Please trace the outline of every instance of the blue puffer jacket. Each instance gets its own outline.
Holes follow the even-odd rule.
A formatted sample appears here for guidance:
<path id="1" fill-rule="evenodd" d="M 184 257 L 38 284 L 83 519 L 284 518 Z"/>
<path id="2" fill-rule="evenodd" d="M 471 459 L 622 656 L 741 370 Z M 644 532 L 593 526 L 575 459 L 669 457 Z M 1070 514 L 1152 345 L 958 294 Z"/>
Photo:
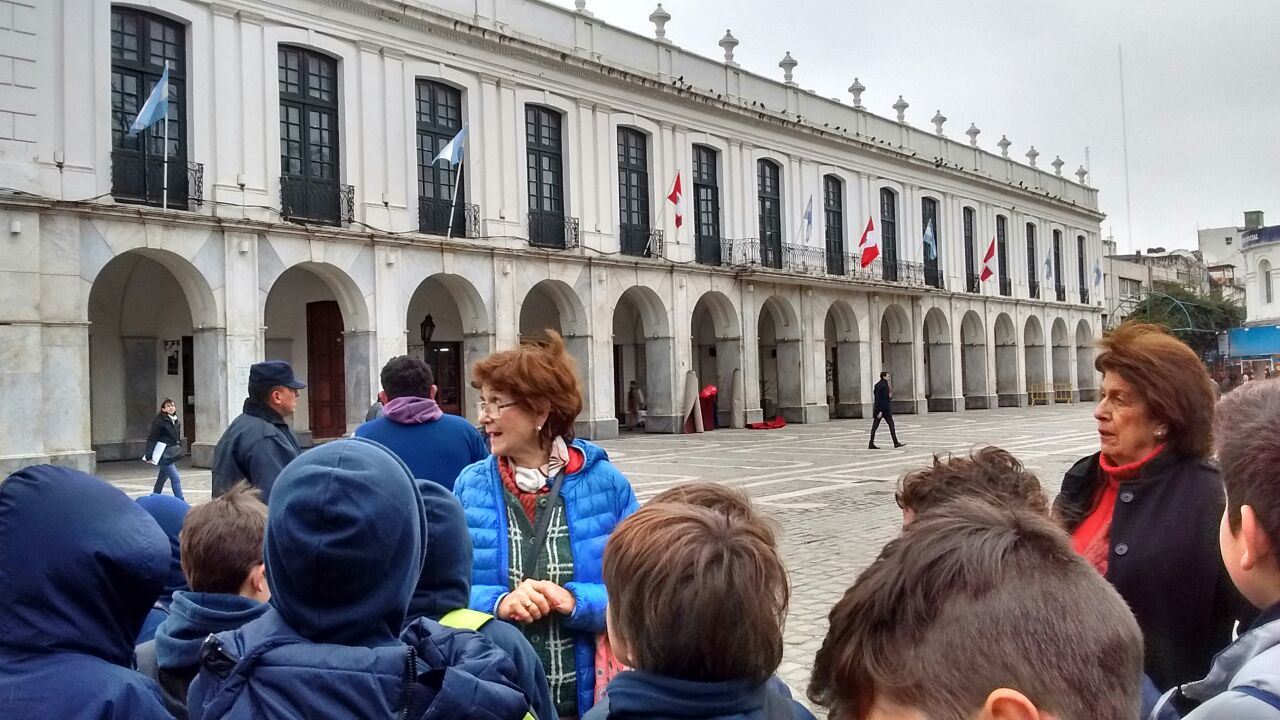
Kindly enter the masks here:
<path id="1" fill-rule="evenodd" d="M 575 597 L 576 609 L 564 621 L 564 626 L 574 632 L 579 715 L 585 714 L 594 702 L 594 675 L 595 635 L 605 630 L 606 592 L 602 577 L 602 561 L 605 544 L 616 525 L 639 508 L 631 484 L 608 460 L 606 452 L 595 444 L 578 439 L 571 444 L 584 454 L 584 464 L 578 471 L 565 477 L 561 491 L 565 505 L 574 563 L 574 580 L 564 586 Z M 504 491 L 495 455 L 465 468 L 456 482 L 454 491 L 463 505 L 474 548 L 470 605 L 474 609 L 492 614 L 500 598 L 509 591 L 508 529 Z"/>
<path id="2" fill-rule="evenodd" d="M 169 542 L 156 522 L 121 491 L 92 476 L 68 468 L 44 465 L 25 468 L 0 483 L 0 719 L 17 720 L 56 718 L 60 720 L 157 720 L 170 717 L 155 683 L 132 669 L 134 642 L 148 612 L 165 585 L 170 565 Z"/>

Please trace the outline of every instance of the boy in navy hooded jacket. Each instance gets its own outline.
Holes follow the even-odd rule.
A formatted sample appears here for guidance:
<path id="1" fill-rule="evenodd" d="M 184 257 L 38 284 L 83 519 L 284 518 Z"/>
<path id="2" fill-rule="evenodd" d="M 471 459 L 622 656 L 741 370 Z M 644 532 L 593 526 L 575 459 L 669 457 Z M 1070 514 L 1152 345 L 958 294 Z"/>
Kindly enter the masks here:
<path id="1" fill-rule="evenodd" d="M 515 686 L 511 661 L 476 633 L 449 630 L 423 619 L 409 629 L 410 644 L 400 640 L 402 624 L 427 551 L 427 524 L 417 486 L 404 463 L 376 442 L 355 438 L 328 443 L 304 453 L 284 468 L 273 487 L 264 545 L 271 609 L 239 629 L 209 638 L 202 649 L 201 668 L 187 695 L 190 718 L 269 719 L 328 717 L 519 720 L 529 708 L 523 695 Z"/>
<path id="2" fill-rule="evenodd" d="M 0 719 L 17 720 L 56 718 L 60 720 L 151 720 L 169 717 L 155 683 L 133 670 L 133 645 L 146 615 L 164 587 L 170 566 L 169 542 L 156 522 L 121 491 L 95 477 L 64 467 L 44 465 L 24 468 L 0 483 Z"/>

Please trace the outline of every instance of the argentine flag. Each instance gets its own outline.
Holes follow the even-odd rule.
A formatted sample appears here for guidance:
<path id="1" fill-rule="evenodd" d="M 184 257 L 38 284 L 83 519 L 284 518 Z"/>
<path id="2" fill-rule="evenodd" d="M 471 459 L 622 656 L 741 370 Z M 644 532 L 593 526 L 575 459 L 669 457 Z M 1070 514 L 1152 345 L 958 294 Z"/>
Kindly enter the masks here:
<path id="1" fill-rule="evenodd" d="M 135 135 L 167 117 L 169 88 L 169 70 L 167 62 L 161 77 L 154 87 L 151 93 L 140 110 L 129 130 L 129 135 Z"/>
<path id="2" fill-rule="evenodd" d="M 932 220 L 929 221 L 923 235 L 923 239 L 924 255 L 926 259 L 932 260 L 936 260 L 938 256 L 937 252 L 936 237 Z"/>
<path id="3" fill-rule="evenodd" d="M 458 132 L 440 151 L 431 163 L 434 164 L 442 159 L 448 160 L 451 167 L 455 167 L 462 162 L 464 142 L 467 134 L 468 126 L 464 124 Z"/>
<path id="4" fill-rule="evenodd" d="M 1102 271 L 1100 265 L 1100 261 L 1097 259 L 1095 259 L 1094 272 L 1094 284 L 1095 288 L 1101 285 L 1103 277 Z"/>

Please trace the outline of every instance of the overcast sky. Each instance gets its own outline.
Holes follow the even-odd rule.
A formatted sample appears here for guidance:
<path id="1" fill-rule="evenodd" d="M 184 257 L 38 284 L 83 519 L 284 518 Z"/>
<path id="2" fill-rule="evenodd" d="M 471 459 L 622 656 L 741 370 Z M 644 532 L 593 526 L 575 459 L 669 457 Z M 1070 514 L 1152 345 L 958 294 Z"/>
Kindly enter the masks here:
<path id="1" fill-rule="evenodd" d="M 1195 248 L 1197 228 L 1242 224 L 1244 210 L 1264 210 L 1269 224 L 1280 224 L 1280 2 L 1269 0 L 1081 0 L 1051 3 L 1039 0 L 663 0 L 671 16 L 666 37 L 686 50 L 719 59 L 723 54 L 717 43 L 728 27 L 740 42 L 734 57 L 745 69 L 781 80 L 778 62 L 788 50 L 798 62 L 795 81 L 823 96 L 849 98 L 846 89 L 856 75 L 867 89 L 862 101 L 872 112 L 890 118 L 899 93 L 911 104 L 906 116 L 913 126 L 929 129 L 934 110 L 942 109 L 948 135 L 962 140 L 971 121 L 983 131 L 979 144 L 993 152 L 1002 133 L 1011 139 L 1010 155 L 1024 162 L 1028 147 L 1035 144 L 1042 168 L 1061 154 L 1066 175 L 1085 162 L 1085 146 L 1090 149 L 1091 183 L 1100 189 L 1103 237 L 1112 232 L 1123 250 L 1157 246 Z M 656 4 L 634 0 L 588 0 L 586 8 L 608 23 L 653 36 L 648 16 Z M 1133 236 L 1130 243 L 1125 193 L 1120 91 L 1117 47 L 1123 44 Z M 572 9 L 574 0 L 551 0 Z"/>

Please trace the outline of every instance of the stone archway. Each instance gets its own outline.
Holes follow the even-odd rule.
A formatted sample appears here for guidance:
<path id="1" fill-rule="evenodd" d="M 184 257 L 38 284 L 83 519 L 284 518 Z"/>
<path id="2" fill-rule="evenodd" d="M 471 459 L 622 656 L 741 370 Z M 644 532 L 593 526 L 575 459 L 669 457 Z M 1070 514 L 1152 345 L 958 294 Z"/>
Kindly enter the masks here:
<path id="1" fill-rule="evenodd" d="M 547 329 L 558 332 L 564 339 L 567 350 L 574 360 L 582 391 L 583 407 L 576 425 L 576 432 L 585 437 L 594 437 L 593 423 L 582 418 L 593 418 L 591 404 L 593 395 L 589 390 L 589 383 L 594 370 L 590 361 L 590 350 L 591 338 L 587 312 L 583 303 L 571 287 L 562 281 L 547 279 L 539 282 L 530 289 L 521 302 L 519 314 L 519 333 L 522 340 L 539 338 Z"/>
<path id="2" fill-rule="evenodd" d="M 1055 402 L 1071 402 L 1071 393 L 1065 391 L 1071 387 L 1071 358 L 1072 348 L 1066 322 L 1059 316 L 1054 321 L 1051 328 L 1052 352 L 1051 358 L 1053 379 L 1055 387 Z"/>
<path id="3" fill-rule="evenodd" d="M 792 305 L 785 298 L 775 295 L 766 299 L 760 310 L 758 322 L 758 347 L 761 408 L 766 419 L 780 415 L 790 422 L 804 422 L 803 391 L 804 378 L 800 328 L 798 318 Z"/>
<path id="4" fill-rule="evenodd" d="M 956 410 L 956 402 L 952 369 L 952 342 L 949 324 L 946 315 L 937 307 L 930 309 L 926 314 L 922 328 L 925 370 L 925 394 L 930 412 L 947 412 Z"/>
<path id="5" fill-rule="evenodd" d="M 1004 312 L 997 316 L 994 328 L 995 356 L 995 372 L 996 390 L 999 407 L 1020 407 L 1026 398 L 1018 392 L 1018 343 L 1015 326 L 1010 316 Z"/>
<path id="6" fill-rule="evenodd" d="M 963 316 L 961 326 L 961 367 L 962 389 L 966 409 L 985 409 L 991 406 L 987 384 L 987 355 L 986 334 L 983 322 L 977 312 L 970 310 Z"/>
<path id="7" fill-rule="evenodd" d="M 1034 393 L 1051 391 L 1051 387 L 1046 390 L 1045 368 L 1045 341 L 1041 324 L 1037 316 L 1028 316 L 1023 333 L 1026 391 L 1034 397 Z"/>
<path id="8" fill-rule="evenodd" d="M 458 275 L 440 273 L 427 278 L 418 285 L 409 300 L 406 313 L 407 354 L 425 359 L 432 368 L 438 390 L 437 401 L 445 412 L 463 416 L 473 421 L 477 420 L 475 408 L 479 392 L 470 385 L 470 367 L 492 351 L 492 336 L 488 314 L 480 294 L 468 280 Z M 424 342 L 424 327 L 429 336 Z"/>
<path id="9" fill-rule="evenodd" d="M 620 425 L 633 427 L 640 418 L 632 416 L 628 401 L 632 381 L 646 401 L 646 416 L 643 423 L 644 431 L 672 433 L 681 430 L 681 418 L 676 408 L 674 357 L 674 344 L 667 310 L 656 292 L 645 286 L 633 286 L 624 291 L 615 304 L 613 323 L 613 358 L 615 405 Z"/>
<path id="10" fill-rule="evenodd" d="M 1075 344 L 1077 375 L 1077 392 L 1079 400 L 1083 402 L 1093 402 L 1098 399 L 1096 385 L 1097 372 L 1094 367 L 1095 350 L 1093 335 L 1088 320 L 1082 319 L 1077 324 L 1075 336 Z"/>
<path id="11" fill-rule="evenodd" d="M 893 410 L 899 413 L 913 413 L 917 412 L 915 399 L 913 350 L 914 334 L 909 312 L 897 303 L 886 306 L 881 318 L 880 369 L 875 372 L 876 379 L 882 371 L 890 372 L 894 393 Z"/>
<path id="12" fill-rule="evenodd" d="M 719 291 L 708 291 L 698 299 L 691 315 L 691 335 L 693 350 L 693 367 L 699 386 L 716 385 L 719 392 L 716 397 L 717 425 L 741 427 L 745 420 L 745 415 L 734 416 L 735 374 L 742 375 L 742 348 L 741 327 L 737 311 L 728 297 Z M 746 398 L 739 398 L 740 405 Z"/>
<path id="13" fill-rule="evenodd" d="M 837 418 L 859 418 L 863 416 L 862 404 L 860 347 L 857 318 L 849 304 L 842 300 L 835 300 L 828 309 L 824 324 L 824 354 L 826 370 L 826 393 L 830 417 Z"/>

